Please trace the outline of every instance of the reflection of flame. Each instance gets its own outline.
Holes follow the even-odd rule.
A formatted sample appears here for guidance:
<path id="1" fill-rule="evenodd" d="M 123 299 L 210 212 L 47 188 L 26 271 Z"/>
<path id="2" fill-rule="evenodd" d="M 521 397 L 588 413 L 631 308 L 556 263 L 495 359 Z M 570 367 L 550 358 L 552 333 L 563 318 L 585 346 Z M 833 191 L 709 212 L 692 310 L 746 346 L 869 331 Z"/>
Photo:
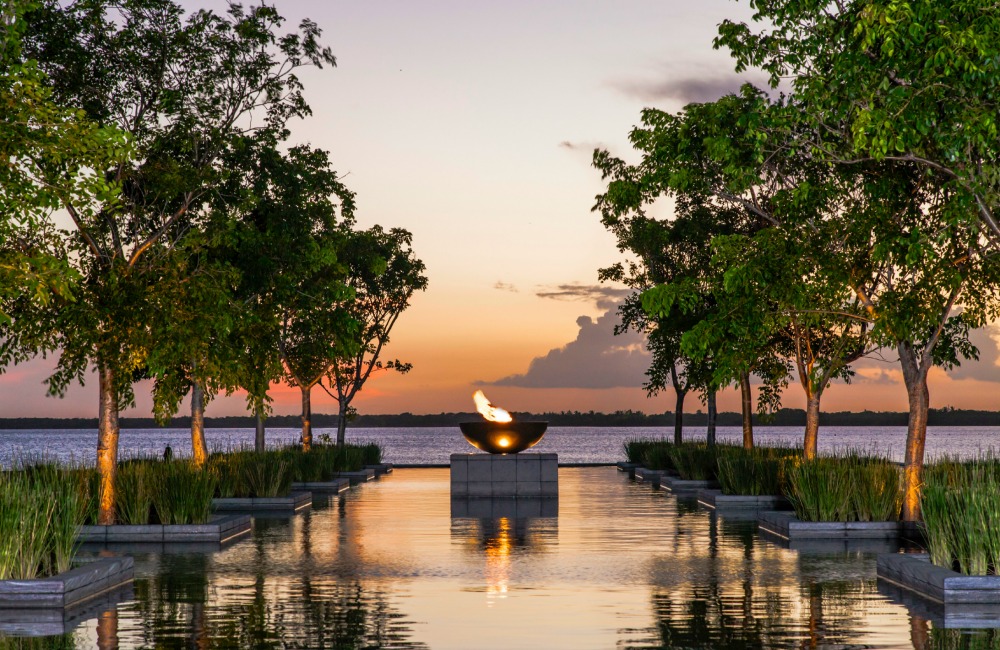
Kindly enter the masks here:
<path id="1" fill-rule="evenodd" d="M 476 391 L 473 396 L 478 411 L 486 420 L 496 422 L 512 422 L 512 417 L 508 412 L 491 404 L 482 391 Z"/>
<path id="2" fill-rule="evenodd" d="M 485 551 L 486 558 L 487 586 L 487 593 L 491 599 L 496 597 L 505 598 L 509 587 L 511 560 L 513 545 L 511 526 L 510 520 L 505 517 L 498 520 L 497 536 L 493 539 L 488 540 Z"/>

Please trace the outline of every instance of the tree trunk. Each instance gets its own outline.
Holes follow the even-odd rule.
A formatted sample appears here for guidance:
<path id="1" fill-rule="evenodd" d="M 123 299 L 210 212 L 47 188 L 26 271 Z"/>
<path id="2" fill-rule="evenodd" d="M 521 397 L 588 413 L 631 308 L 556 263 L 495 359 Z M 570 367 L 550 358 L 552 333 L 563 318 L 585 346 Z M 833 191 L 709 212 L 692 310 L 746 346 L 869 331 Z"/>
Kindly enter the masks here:
<path id="1" fill-rule="evenodd" d="M 207 461 L 208 455 L 204 429 L 204 392 L 200 384 L 196 380 L 192 386 L 191 397 L 191 423 L 192 457 L 195 466 L 199 468 L 203 467 Z"/>
<path id="2" fill-rule="evenodd" d="M 118 405 L 114 385 L 114 371 L 99 355 L 97 360 L 99 372 L 99 423 L 97 457 L 97 468 L 100 478 L 98 520 L 98 525 L 110 525 L 115 523 L 115 512 L 116 496 L 115 489 L 119 435 Z"/>
<path id="3" fill-rule="evenodd" d="M 261 452 L 265 451 L 265 425 L 262 407 L 255 407 L 255 449 L 257 452 Z"/>
<path id="4" fill-rule="evenodd" d="M 752 449 L 754 446 L 752 413 L 753 415 L 753 406 L 749 372 L 743 372 L 740 376 L 741 398 L 743 445 L 744 449 Z"/>
<path id="5" fill-rule="evenodd" d="M 304 452 L 310 451 L 312 444 L 311 407 L 311 386 L 307 387 L 301 386 L 302 398 L 302 422 L 301 445 Z"/>
<path id="6" fill-rule="evenodd" d="M 101 613 L 98 617 L 96 626 L 97 646 L 98 650 L 116 650 L 119 648 L 118 627 L 118 612 L 116 606 L 111 606 L 109 609 Z"/>
<path id="7" fill-rule="evenodd" d="M 903 473 L 903 500 L 901 518 L 903 522 L 915 522 L 920 520 L 920 497 L 929 403 L 929 392 L 927 384 L 927 376 L 928 364 L 925 360 L 922 365 L 918 359 L 915 351 L 910 343 L 899 343 L 898 350 L 909 402 L 909 414 Z"/>
<path id="8" fill-rule="evenodd" d="M 683 413 L 684 403 L 687 391 L 685 390 L 676 390 L 675 414 L 674 433 L 674 444 L 678 445 L 682 444 L 683 418 Z"/>
<path id="9" fill-rule="evenodd" d="M 339 403 L 338 422 L 337 427 L 337 447 L 344 447 L 346 443 L 346 426 L 348 409 L 348 405 L 346 401 L 340 400 Z"/>
<path id="10" fill-rule="evenodd" d="M 820 394 L 814 393 L 808 397 L 807 401 L 806 418 L 806 425 L 804 437 L 803 454 L 804 458 L 808 460 L 815 459 L 818 452 L 818 439 L 820 404 Z"/>
<path id="11" fill-rule="evenodd" d="M 716 443 L 716 422 L 717 418 L 716 391 L 710 388 L 707 393 L 707 416 L 708 420 L 707 425 L 706 439 L 709 446 L 714 446 Z"/>

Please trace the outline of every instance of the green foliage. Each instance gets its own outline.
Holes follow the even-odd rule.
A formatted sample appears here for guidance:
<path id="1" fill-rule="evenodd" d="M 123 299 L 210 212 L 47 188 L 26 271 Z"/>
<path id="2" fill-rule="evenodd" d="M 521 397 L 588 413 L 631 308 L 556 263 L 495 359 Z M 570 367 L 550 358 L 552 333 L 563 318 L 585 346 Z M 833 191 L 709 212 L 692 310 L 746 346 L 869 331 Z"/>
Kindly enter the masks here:
<path id="1" fill-rule="evenodd" d="M 717 445 L 709 445 L 702 443 L 687 443 L 680 445 L 671 445 L 669 452 L 673 465 L 682 480 L 707 480 L 712 481 L 717 479 Z"/>
<path id="2" fill-rule="evenodd" d="M 216 491 L 217 480 L 214 473 L 197 467 L 188 460 L 177 460 L 150 465 L 153 470 L 150 475 L 150 489 L 157 519 L 162 524 L 202 524 L 207 522 L 212 510 L 212 500 Z"/>
<path id="3" fill-rule="evenodd" d="M 899 518 L 901 501 L 900 482 L 900 469 L 885 457 L 868 455 L 849 449 L 844 455 L 833 457 L 820 456 L 812 460 L 796 460 L 785 462 L 787 496 L 791 502 L 798 518 L 804 521 L 828 521 L 841 522 L 864 521 L 893 521 Z"/>
<path id="4" fill-rule="evenodd" d="M 933 563 L 969 575 L 997 574 L 1000 569 L 1000 502 L 1000 461 L 990 453 L 973 460 L 961 462 L 946 457 L 928 467 L 921 497 L 921 508 L 928 549 Z"/>
<path id="5" fill-rule="evenodd" d="M 347 282 L 354 292 L 354 299 L 346 305 L 351 317 L 358 325 L 357 347 L 338 356 L 327 372 L 328 385 L 333 389 L 328 392 L 338 400 L 340 417 L 338 421 L 337 444 L 345 444 L 345 430 L 351 402 L 373 372 L 385 370 L 407 373 L 413 366 L 397 359 L 385 361 L 380 358 L 384 348 L 390 342 L 390 334 L 401 313 L 408 308 L 413 294 L 426 289 L 428 283 L 423 262 L 416 257 L 411 248 L 412 234 L 408 231 L 397 228 L 386 231 L 379 225 L 368 230 L 352 233 L 348 240 L 344 256 L 350 269 Z"/>
<path id="6" fill-rule="evenodd" d="M 802 458 L 802 449 L 798 447 L 758 446 L 748 450 L 741 446 L 729 445 L 717 445 L 718 478 L 722 493 L 729 495 L 783 495 L 786 491 L 784 467 L 787 460 Z"/>
<path id="7" fill-rule="evenodd" d="M 655 446 L 666 446 L 670 444 L 668 440 L 661 438 L 652 438 L 630 437 L 623 442 L 623 451 L 627 462 L 641 464 L 644 462 L 644 456 L 647 450 Z"/>
<path id="8" fill-rule="evenodd" d="M 155 464 L 148 462 L 124 462 L 119 464 L 115 479 L 118 496 L 116 507 L 117 516 L 116 521 L 122 524 L 141 525 L 148 524 L 152 521 L 151 517 L 153 504 L 153 475 L 156 470 Z"/>
<path id="9" fill-rule="evenodd" d="M 291 490 L 292 476 L 290 462 L 282 452 L 276 451 L 257 452 L 248 450 L 244 450 L 221 454 L 215 454 L 209 458 L 209 469 L 218 476 L 217 495 L 223 498 L 247 498 L 288 496 Z"/>
<path id="10" fill-rule="evenodd" d="M 27 579 L 52 575 L 69 569 L 76 546 L 76 535 L 85 515 L 86 496 L 79 491 L 78 471 L 47 464 L 39 464 L 0 473 L 0 579 Z"/>

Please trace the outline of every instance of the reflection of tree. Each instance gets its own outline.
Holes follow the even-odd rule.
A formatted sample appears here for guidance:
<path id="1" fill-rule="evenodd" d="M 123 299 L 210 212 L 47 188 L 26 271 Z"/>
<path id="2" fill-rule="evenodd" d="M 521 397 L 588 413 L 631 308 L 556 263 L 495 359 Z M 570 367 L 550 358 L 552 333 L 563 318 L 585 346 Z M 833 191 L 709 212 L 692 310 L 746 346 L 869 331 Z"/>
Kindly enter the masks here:
<path id="1" fill-rule="evenodd" d="M 747 618 L 744 614 L 743 603 L 739 601 L 733 602 L 720 597 L 717 584 L 695 590 L 690 596 L 676 598 L 670 594 L 660 593 L 653 595 L 654 614 L 658 620 L 657 629 L 663 648 L 760 648 L 765 646 L 765 622 L 752 616 Z"/>
<path id="2" fill-rule="evenodd" d="M 75 650 L 77 647 L 75 639 L 73 635 L 66 635 L 47 637 L 10 637 L 0 634 L 0 650 Z"/>
<path id="3" fill-rule="evenodd" d="M 969 630 L 933 628 L 928 634 L 919 634 L 913 637 L 914 645 L 914 650 L 1000 650 L 1000 630 L 993 629 L 983 630 Z M 927 622 L 921 621 L 925 627 Z"/>
<path id="4" fill-rule="evenodd" d="M 174 562 L 169 570 L 136 586 L 137 609 L 141 616 L 143 629 L 143 645 L 160 648 L 234 649 L 251 648 L 328 648 L 332 649 L 419 648 L 425 647 L 408 641 L 411 631 L 402 614 L 390 605 L 386 594 L 368 589 L 357 580 L 343 581 L 328 576 L 316 577 L 305 566 L 301 577 L 276 576 L 268 577 L 266 571 L 259 571 L 248 585 L 227 584 L 225 590 L 232 593 L 208 603 L 205 597 L 209 590 L 222 591 L 222 586 L 208 584 L 204 573 L 198 573 L 182 562 Z"/>

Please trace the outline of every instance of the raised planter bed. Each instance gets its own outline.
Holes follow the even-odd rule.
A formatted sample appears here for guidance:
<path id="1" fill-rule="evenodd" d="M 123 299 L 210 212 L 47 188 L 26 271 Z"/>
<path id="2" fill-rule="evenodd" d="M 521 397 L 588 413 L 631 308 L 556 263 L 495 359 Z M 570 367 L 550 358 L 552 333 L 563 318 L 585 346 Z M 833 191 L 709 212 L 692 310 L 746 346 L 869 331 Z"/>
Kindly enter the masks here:
<path id="1" fill-rule="evenodd" d="M 102 613 L 115 608 L 118 604 L 135 598 L 132 580 L 87 600 L 67 607 L 57 608 L 0 608 L 0 633 L 7 635 L 21 637 L 59 636 L 71 633 L 84 622 L 94 620 Z"/>
<path id="2" fill-rule="evenodd" d="M 877 575 L 879 579 L 887 581 L 914 592 L 923 597 L 946 606 L 953 604 L 989 604 L 1000 605 L 1000 576 L 969 576 L 932 564 L 928 554 L 885 554 L 877 557 Z"/>
<path id="3" fill-rule="evenodd" d="M 134 559 L 127 557 L 101 558 L 52 577 L 27 580 L 0 580 L 0 609 L 28 610 L 47 609 L 62 609 L 80 604 L 132 581 L 134 573 Z"/>
<path id="4" fill-rule="evenodd" d="M 630 479 L 635 479 L 635 470 L 641 466 L 637 463 L 621 462 L 616 463 L 617 470 L 623 472 L 627 473 Z"/>
<path id="5" fill-rule="evenodd" d="M 213 499 L 213 510 L 220 512 L 245 512 L 268 511 L 291 511 L 295 512 L 310 508 L 312 504 L 312 493 L 307 491 L 291 492 L 287 497 L 232 498 L 219 498 Z"/>
<path id="6" fill-rule="evenodd" d="M 338 493 L 350 490 L 351 484 L 349 479 L 344 478 L 342 479 L 335 479 L 325 482 L 300 482 L 292 483 L 292 490 L 304 490 L 312 492 L 333 493 Z"/>
<path id="7" fill-rule="evenodd" d="M 911 616 L 929 620 L 935 628 L 964 628 L 995 629 L 1000 628 L 1000 603 L 953 603 L 945 604 L 935 601 L 912 590 L 879 576 L 877 587 L 878 592 L 891 602 L 905 607 Z"/>
<path id="8" fill-rule="evenodd" d="M 234 540 L 251 532 L 250 515 L 228 515 L 226 516 L 213 516 L 207 524 L 175 525 L 136 525 L 82 526 L 77 540 L 86 543 L 158 543 L 213 542 L 220 544 Z"/>
<path id="9" fill-rule="evenodd" d="M 776 495 L 727 495 L 718 490 L 701 490 L 697 492 L 698 503 L 710 509 L 723 511 L 736 510 L 763 510 L 770 511 L 791 509 L 791 505 L 785 497 Z"/>
<path id="10" fill-rule="evenodd" d="M 767 511 L 759 513 L 758 518 L 759 530 L 786 540 L 816 539 L 823 540 L 852 539 L 898 539 L 900 530 L 899 522 L 805 522 L 798 520 L 794 513 L 786 512 Z"/>
<path id="11" fill-rule="evenodd" d="M 352 472 L 338 472 L 334 474 L 334 478 L 347 478 L 352 486 L 361 483 L 373 480 L 376 478 L 376 474 L 374 470 L 370 469 L 364 469 Z"/>
<path id="12" fill-rule="evenodd" d="M 671 493 L 694 496 L 700 491 L 710 489 L 714 489 L 718 487 L 717 482 L 705 480 L 686 480 L 675 476 L 663 475 L 660 480 L 660 488 Z"/>
<path id="13" fill-rule="evenodd" d="M 634 469 L 634 477 L 636 481 L 638 481 L 650 484 L 654 488 L 660 488 L 661 480 L 666 473 L 661 470 L 652 470 L 640 467 Z"/>
<path id="14" fill-rule="evenodd" d="M 393 472 L 393 464 L 381 463 L 383 464 L 368 465 L 363 469 L 370 469 L 375 471 L 375 476 L 379 477 Z"/>

